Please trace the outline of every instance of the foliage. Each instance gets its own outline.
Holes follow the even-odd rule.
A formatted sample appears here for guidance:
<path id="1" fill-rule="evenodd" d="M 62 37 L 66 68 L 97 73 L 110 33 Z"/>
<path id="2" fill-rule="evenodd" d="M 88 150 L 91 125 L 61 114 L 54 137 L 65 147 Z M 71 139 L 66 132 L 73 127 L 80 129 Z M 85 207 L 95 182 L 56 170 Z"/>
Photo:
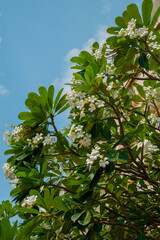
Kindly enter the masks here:
<path id="1" fill-rule="evenodd" d="M 159 25 L 155 26 L 160 12 L 160 7 L 151 19 L 151 13 L 153 5 L 152 0 L 144 0 L 142 4 L 142 17 L 135 3 L 129 5 L 122 15 L 116 18 L 115 22 L 118 27 L 111 27 L 107 31 L 113 35 L 101 44 L 95 42 L 92 47 L 92 52 L 83 51 L 77 56 L 72 58 L 71 62 L 77 64 L 71 68 L 76 69 L 72 79 L 70 92 L 62 96 L 62 88 L 54 98 L 54 85 L 50 86 L 48 90 L 44 87 L 40 87 L 37 93 L 29 93 L 25 103 L 28 111 L 19 113 L 19 119 L 23 121 L 19 126 L 15 127 L 12 132 L 6 131 L 5 136 L 10 149 L 5 152 L 6 155 L 12 154 L 4 166 L 5 175 L 16 186 L 11 192 L 12 199 L 17 203 L 16 212 L 23 221 L 19 226 L 15 224 L 11 226 L 1 207 L 0 233 L 3 237 L 8 228 L 9 230 L 6 240 L 32 239 L 47 240 L 57 239 L 88 240 L 109 239 L 122 240 L 159 239 L 160 231 L 159 183 L 160 175 L 159 169 L 160 137 L 160 114 L 159 110 L 160 90 L 160 42 Z M 70 106 L 70 126 L 64 127 L 64 131 L 59 131 L 54 123 L 57 115 L 62 113 Z M 5 208 L 10 209 L 11 205 L 7 202 Z"/>

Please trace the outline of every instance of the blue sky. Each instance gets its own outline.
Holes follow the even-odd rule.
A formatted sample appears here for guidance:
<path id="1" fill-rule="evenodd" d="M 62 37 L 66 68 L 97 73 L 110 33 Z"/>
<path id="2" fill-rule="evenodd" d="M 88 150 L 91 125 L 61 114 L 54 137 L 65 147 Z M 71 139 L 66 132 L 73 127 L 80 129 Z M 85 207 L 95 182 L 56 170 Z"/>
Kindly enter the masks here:
<path id="1" fill-rule="evenodd" d="M 18 117 L 18 113 L 25 110 L 24 102 L 29 92 L 33 91 L 37 92 L 38 87 L 43 86 L 47 87 L 53 83 L 58 91 L 65 83 L 70 81 L 71 75 L 69 59 L 83 49 L 88 49 L 94 40 L 102 41 L 107 36 L 105 31 L 107 27 L 114 26 L 114 21 L 115 17 L 122 14 L 128 4 L 133 2 L 140 5 L 141 1 L 133 0 L 71 0 L 1 0 L 0 9 L 0 108 L 1 112 L 0 123 L 0 188 L 1 190 L 0 201 L 10 199 L 9 195 L 12 188 L 8 183 L 3 173 L 2 167 L 8 158 L 2 154 L 7 148 L 3 140 L 3 134 L 6 128 L 4 124 L 9 123 L 15 125 L 19 124 Z M 67 121 L 67 113 L 57 122 L 60 129 Z"/>

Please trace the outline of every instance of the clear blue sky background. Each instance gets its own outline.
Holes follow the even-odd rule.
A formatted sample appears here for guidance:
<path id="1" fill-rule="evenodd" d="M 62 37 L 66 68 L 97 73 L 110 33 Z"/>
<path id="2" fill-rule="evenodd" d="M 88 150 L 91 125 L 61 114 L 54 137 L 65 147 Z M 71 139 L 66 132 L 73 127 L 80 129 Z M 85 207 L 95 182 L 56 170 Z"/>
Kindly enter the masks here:
<path id="1" fill-rule="evenodd" d="M 9 195 L 12 188 L 8 183 L 3 173 L 2 167 L 8 158 L 2 154 L 7 148 L 3 140 L 3 134 L 6 128 L 5 123 L 11 123 L 15 125 L 19 124 L 18 117 L 18 113 L 25 110 L 24 102 L 29 92 L 37 90 L 39 86 L 44 86 L 48 87 L 50 84 L 54 84 L 57 90 L 64 86 L 64 82 L 69 82 L 71 77 L 69 58 L 83 49 L 88 49 L 88 46 L 95 40 L 102 40 L 106 36 L 105 30 L 107 27 L 114 26 L 114 21 L 115 17 L 122 14 L 128 4 L 133 3 L 141 4 L 141 0 L 85 0 L 1 0 L 0 5 L 0 96 L 0 188 L 1 192 L 0 197 L 0 201 L 10 199 Z M 67 113 L 58 122 L 58 128 L 62 127 L 66 123 Z"/>

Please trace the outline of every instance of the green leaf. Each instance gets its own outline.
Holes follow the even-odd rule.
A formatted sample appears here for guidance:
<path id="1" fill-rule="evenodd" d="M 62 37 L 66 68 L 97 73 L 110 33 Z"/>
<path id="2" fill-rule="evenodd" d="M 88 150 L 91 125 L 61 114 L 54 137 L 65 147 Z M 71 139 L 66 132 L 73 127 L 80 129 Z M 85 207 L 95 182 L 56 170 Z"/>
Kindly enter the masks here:
<path id="1" fill-rule="evenodd" d="M 117 18 L 116 16 L 115 23 L 116 23 L 118 27 L 122 28 L 126 28 L 127 27 L 122 17 L 118 16 Z"/>
<path id="2" fill-rule="evenodd" d="M 78 220 L 83 213 L 83 211 L 81 212 L 76 212 L 71 218 L 72 221 L 75 222 Z"/>
<path id="3" fill-rule="evenodd" d="M 43 198 L 40 193 L 36 190 L 35 189 L 31 189 L 29 193 L 31 194 L 29 195 L 36 195 L 37 196 L 37 200 L 36 200 L 39 205 L 45 208 L 46 206 L 46 205 Z"/>
<path id="4" fill-rule="evenodd" d="M 135 58 L 135 56 L 138 52 L 136 48 L 132 46 L 132 48 L 131 46 L 127 52 L 126 56 L 125 57 L 125 61 L 129 62 Z"/>
<path id="5" fill-rule="evenodd" d="M 36 214 L 40 214 L 41 213 L 37 210 L 32 208 L 18 208 L 19 211 L 26 213 Z"/>
<path id="6" fill-rule="evenodd" d="M 58 196 L 53 199 L 53 203 L 54 207 L 58 209 L 59 210 L 66 211 L 70 210 L 69 209 L 64 201 L 63 201 L 61 196 Z"/>
<path id="7" fill-rule="evenodd" d="M 155 13 L 152 19 L 151 25 L 154 26 L 156 23 L 160 15 L 160 8 L 159 6 Z"/>
<path id="8" fill-rule="evenodd" d="M 21 112 L 20 114 L 19 112 L 18 118 L 21 120 L 29 120 L 33 118 L 31 117 L 33 117 L 31 112 Z"/>
<path id="9" fill-rule="evenodd" d="M 139 12 L 138 8 L 136 4 L 133 3 L 127 6 L 127 12 L 130 18 L 132 19 L 132 18 L 137 20 L 137 23 L 142 25 L 142 21 L 141 16 Z"/>
<path id="10" fill-rule="evenodd" d="M 79 57 L 72 57 L 70 61 L 74 63 L 81 64 L 87 66 L 88 65 L 88 61 L 86 59 Z"/>
<path id="11" fill-rule="evenodd" d="M 106 124 L 103 124 L 103 126 L 101 126 L 101 133 L 104 138 L 108 140 L 112 139 L 111 138 L 111 132 L 109 128 Z"/>
<path id="12" fill-rule="evenodd" d="M 93 227 L 93 230 L 96 232 L 101 232 L 102 228 L 102 224 L 97 224 L 95 223 Z"/>
<path id="13" fill-rule="evenodd" d="M 94 58 L 89 52 L 85 51 L 81 51 L 81 54 L 80 52 L 79 57 L 84 59 L 91 63 L 92 63 L 96 62 L 94 60 Z"/>
<path id="14" fill-rule="evenodd" d="M 113 162 L 109 162 L 111 163 L 105 167 L 105 173 L 106 175 L 110 175 L 114 170 L 115 166 Z"/>
<path id="15" fill-rule="evenodd" d="M 137 240 L 145 240 L 145 236 L 142 232 L 140 235 L 139 233 Z"/>
<path id="16" fill-rule="evenodd" d="M 131 19 L 129 16 L 127 11 L 125 10 L 122 15 L 123 17 L 123 19 L 126 25 L 128 24 L 128 23 Z"/>
<path id="17" fill-rule="evenodd" d="M 146 27 L 147 26 L 150 24 L 151 16 L 153 5 L 153 4 L 152 0 L 143 0 L 142 5 L 142 9 L 143 23 Z"/>
<path id="18" fill-rule="evenodd" d="M 49 189 L 45 188 L 44 193 L 44 201 L 48 210 L 52 209 L 51 208 L 50 195 Z"/>
<path id="19" fill-rule="evenodd" d="M 52 85 L 50 85 L 48 89 L 48 103 L 50 108 L 52 109 L 53 108 L 53 104 L 54 90 L 54 86 Z"/>
<path id="20" fill-rule="evenodd" d="M 103 168 L 101 166 L 97 171 L 92 180 L 89 186 L 89 189 L 92 190 L 94 189 L 98 182 L 103 172 Z"/>
<path id="21" fill-rule="evenodd" d="M 133 83 L 133 86 L 135 86 L 139 94 L 144 98 L 145 98 L 145 92 L 143 88 L 144 87 L 139 84 L 135 83 Z"/>
<path id="22" fill-rule="evenodd" d="M 91 215 L 89 211 L 85 212 L 80 216 L 80 218 L 78 219 L 78 223 L 84 226 L 89 224 L 91 219 Z"/>
<path id="23" fill-rule="evenodd" d="M 92 128 L 90 133 L 91 133 L 93 139 L 99 136 L 101 129 L 101 124 L 99 123 L 95 123 Z"/>
<path id="24" fill-rule="evenodd" d="M 56 109 L 56 107 L 60 98 L 63 91 L 63 87 L 62 90 L 61 88 L 57 95 L 54 101 L 54 109 Z"/>
<path id="25" fill-rule="evenodd" d="M 145 53 L 140 53 L 139 62 L 140 66 L 146 69 L 146 71 L 149 71 L 149 61 Z"/>
<path id="26" fill-rule="evenodd" d="M 72 227 L 72 223 L 70 222 L 66 222 L 63 224 L 62 231 L 60 231 L 64 234 L 67 234 L 71 231 Z"/>
<path id="27" fill-rule="evenodd" d="M 109 27 L 111 28 L 107 28 L 107 33 L 112 34 L 116 34 L 120 31 L 120 27 Z"/>
<path id="28" fill-rule="evenodd" d="M 125 160 L 129 160 L 129 157 L 127 153 L 121 150 L 119 150 L 119 159 Z"/>

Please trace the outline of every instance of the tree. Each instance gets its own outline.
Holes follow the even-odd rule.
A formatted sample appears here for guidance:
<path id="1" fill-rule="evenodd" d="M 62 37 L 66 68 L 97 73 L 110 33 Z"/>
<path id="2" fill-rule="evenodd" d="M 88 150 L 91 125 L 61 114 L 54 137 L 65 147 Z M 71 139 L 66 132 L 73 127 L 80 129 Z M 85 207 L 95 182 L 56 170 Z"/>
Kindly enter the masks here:
<path id="1" fill-rule="evenodd" d="M 95 42 L 92 47 L 92 52 L 82 51 L 79 55 L 70 60 L 77 65 L 71 68 L 76 69 L 71 82 L 71 91 L 62 96 L 62 88 L 54 98 L 54 85 L 49 86 L 48 90 L 44 87 L 39 88 L 39 94 L 31 92 L 25 102 L 28 111 L 19 113 L 19 118 L 23 122 L 10 132 L 6 131 L 5 136 L 10 149 L 6 151 L 5 155 L 11 154 L 3 168 L 7 177 L 15 184 L 15 188 L 10 192 L 16 205 L 13 209 L 9 203 L 3 202 L 1 208 L 0 237 L 9 228 L 13 233 L 13 239 L 37 239 L 41 240 L 54 239 L 90 240 L 107 239 L 158 240 L 160 235 L 160 220 L 159 216 L 160 210 L 159 204 L 160 200 L 159 193 L 160 166 L 159 162 L 160 144 L 160 113 L 159 109 L 160 91 L 160 36 L 159 32 L 160 24 L 156 25 L 160 12 L 160 6 L 152 18 L 151 14 L 153 5 L 152 0 L 144 0 L 142 4 L 142 18 L 136 5 L 132 4 L 128 5 L 122 16 L 115 19 L 116 27 L 107 28 L 107 32 L 113 35 L 101 44 Z M 55 117 L 64 112 L 69 106 L 71 123 L 62 132 L 58 130 L 55 124 Z M 17 228 L 17 224 L 12 227 L 7 219 L 17 213 L 23 222 Z M 7 205 L 11 216 L 4 216 L 4 205 Z"/>

